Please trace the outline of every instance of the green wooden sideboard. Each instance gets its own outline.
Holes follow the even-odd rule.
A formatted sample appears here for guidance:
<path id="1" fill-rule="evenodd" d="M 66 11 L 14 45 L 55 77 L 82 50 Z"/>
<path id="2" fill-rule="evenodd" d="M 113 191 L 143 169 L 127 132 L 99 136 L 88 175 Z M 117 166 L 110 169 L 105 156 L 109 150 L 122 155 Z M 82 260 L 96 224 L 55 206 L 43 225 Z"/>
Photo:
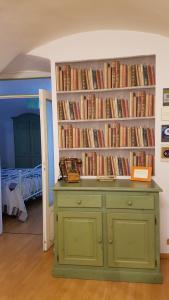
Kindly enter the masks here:
<path id="1" fill-rule="evenodd" d="M 76 278 L 137 282 L 158 283 L 162 283 L 162 275 L 160 271 L 159 225 L 159 192 L 163 190 L 153 181 L 149 182 L 136 182 L 125 179 L 108 182 L 100 182 L 94 179 L 90 180 L 85 179 L 78 183 L 67 183 L 60 181 L 54 186 L 55 200 L 55 246 L 54 250 L 55 254 L 53 273 L 55 277 Z"/>

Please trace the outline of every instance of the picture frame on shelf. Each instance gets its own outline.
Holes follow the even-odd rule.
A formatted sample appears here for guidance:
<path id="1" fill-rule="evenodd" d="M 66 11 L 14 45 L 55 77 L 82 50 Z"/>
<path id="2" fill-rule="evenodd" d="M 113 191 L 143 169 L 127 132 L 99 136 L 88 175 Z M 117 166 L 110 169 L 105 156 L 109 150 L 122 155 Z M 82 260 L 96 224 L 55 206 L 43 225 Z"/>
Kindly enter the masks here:
<path id="1" fill-rule="evenodd" d="M 131 167 L 131 180 L 134 181 L 151 181 L 152 171 L 152 167 L 135 166 Z"/>

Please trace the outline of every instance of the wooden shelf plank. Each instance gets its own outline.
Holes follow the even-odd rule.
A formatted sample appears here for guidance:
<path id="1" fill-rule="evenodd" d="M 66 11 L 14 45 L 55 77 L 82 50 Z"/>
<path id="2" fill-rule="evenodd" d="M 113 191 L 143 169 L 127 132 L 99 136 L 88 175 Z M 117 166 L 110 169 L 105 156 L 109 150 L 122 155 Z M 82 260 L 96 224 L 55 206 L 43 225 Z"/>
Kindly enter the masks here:
<path id="1" fill-rule="evenodd" d="M 121 91 L 125 90 L 123 91 L 130 90 L 128 91 L 132 90 L 149 89 L 154 89 L 155 87 L 155 85 L 150 85 L 152 86 L 136 86 L 128 87 L 116 88 L 106 89 L 102 89 L 86 90 L 79 90 L 63 91 L 57 91 L 56 94 L 72 94 L 77 93 L 75 94 L 80 93 L 90 93 L 107 92 Z"/>
<path id="2" fill-rule="evenodd" d="M 68 120 L 59 120 L 58 123 L 79 123 L 88 122 L 86 123 L 93 122 L 102 122 L 119 121 L 130 121 L 134 120 L 132 121 L 145 120 L 153 120 L 156 118 L 153 116 L 151 117 L 133 117 L 121 118 L 117 118 L 101 119 L 84 119 Z"/>
<path id="3" fill-rule="evenodd" d="M 60 151 L 84 151 L 82 150 L 88 151 L 99 150 L 97 151 L 108 150 L 128 150 L 132 149 L 130 150 L 135 149 L 155 149 L 154 145 L 153 147 L 111 147 L 95 148 L 97 147 L 93 148 L 59 148 Z"/>

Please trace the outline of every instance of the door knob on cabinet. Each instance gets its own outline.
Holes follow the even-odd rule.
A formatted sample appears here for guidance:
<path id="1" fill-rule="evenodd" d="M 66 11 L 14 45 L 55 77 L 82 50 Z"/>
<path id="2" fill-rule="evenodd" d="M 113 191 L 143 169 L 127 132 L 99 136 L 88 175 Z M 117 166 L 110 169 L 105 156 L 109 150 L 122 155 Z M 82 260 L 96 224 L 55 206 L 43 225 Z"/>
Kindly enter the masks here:
<path id="1" fill-rule="evenodd" d="M 114 242 L 112 240 L 108 240 L 109 244 L 112 244 Z"/>
<path id="2" fill-rule="evenodd" d="M 132 204 L 132 201 L 128 201 L 128 205 L 131 206 L 132 206 L 133 202 Z"/>
<path id="3" fill-rule="evenodd" d="M 100 238 L 98 241 L 98 243 L 102 243 L 102 239 Z"/>
<path id="4" fill-rule="evenodd" d="M 78 200 L 77 203 L 78 204 L 80 205 L 81 204 L 81 200 Z"/>

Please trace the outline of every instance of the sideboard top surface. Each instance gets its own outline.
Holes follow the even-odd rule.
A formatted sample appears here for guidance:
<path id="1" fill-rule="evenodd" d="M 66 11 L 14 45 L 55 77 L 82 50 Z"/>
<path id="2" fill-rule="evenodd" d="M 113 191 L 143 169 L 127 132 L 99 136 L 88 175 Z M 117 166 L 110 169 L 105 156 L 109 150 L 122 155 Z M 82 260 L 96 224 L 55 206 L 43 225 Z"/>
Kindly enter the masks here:
<path id="1" fill-rule="evenodd" d="M 115 179 L 117 180 L 107 182 L 103 181 L 99 181 L 95 179 L 83 179 L 78 183 L 67 183 L 63 181 L 58 181 L 55 185 L 53 189 L 56 191 L 65 190 L 75 191 L 76 190 L 94 191 L 98 190 L 105 191 L 133 191 L 152 192 L 162 192 L 162 190 L 153 180 L 149 182 L 141 182 L 133 181 L 126 179 Z"/>

